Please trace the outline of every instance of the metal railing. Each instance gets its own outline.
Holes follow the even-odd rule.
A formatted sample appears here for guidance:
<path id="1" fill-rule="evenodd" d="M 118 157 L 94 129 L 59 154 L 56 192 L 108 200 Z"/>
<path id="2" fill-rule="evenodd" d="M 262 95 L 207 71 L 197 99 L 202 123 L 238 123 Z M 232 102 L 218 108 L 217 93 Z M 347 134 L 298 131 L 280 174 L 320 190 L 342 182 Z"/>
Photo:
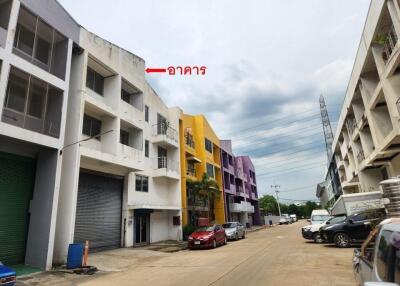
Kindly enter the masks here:
<path id="1" fill-rule="evenodd" d="M 195 168 L 189 168 L 188 166 L 187 171 L 187 175 L 194 177 L 196 176 L 196 172 Z"/>
<path id="2" fill-rule="evenodd" d="M 346 125 L 348 129 L 350 136 L 352 135 L 357 127 L 357 124 L 355 119 L 353 117 L 352 119 L 348 119 L 346 122 Z"/>
<path id="3" fill-rule="evenodd" d="M 190 133 L 185 133 L 185 144 L 190 147 L 194 149 L 195 147 L 195 142 L 193 138 L 193 135 L 189 134 Z"/>
<path id="4" fill-rule="evenodd" d="M 361 163 L 364 159 L 365 161 L 365 155 L 363 151 L 364 150 L 360 150 L 357 154 L 357 158 L 359 163 Z"/>
<path id="5" fill-rule="evenodd" d="M 391 56 L 398 40 L 398 37 L 396 32 L 394 26 L 392 26 L 389 31 L 387 35 L 384 43 L 383 46 L 382 56 L 385 62 L 387 63 Z"/>
<path id="6" fill-rule="evenodd" d="M 159 123 L 152 126 L 153 130 L 153 136 L 161 135 L 165 136 L 169 139 L 174 140 L 172 141 L 178 142 L 178 132 L 174 129 L 169 126 L 169 124 L 162 122 L 163 123 Z"/>
<path id="7" fill-rule="evenodd" d="M 171 160 L 164 156 L 162 156 L 153 159 L 155 163 L 155 169 L 165 169 L 169 171 L 173 171 L 178 172 L 179 169 L 178 162 Z"/>

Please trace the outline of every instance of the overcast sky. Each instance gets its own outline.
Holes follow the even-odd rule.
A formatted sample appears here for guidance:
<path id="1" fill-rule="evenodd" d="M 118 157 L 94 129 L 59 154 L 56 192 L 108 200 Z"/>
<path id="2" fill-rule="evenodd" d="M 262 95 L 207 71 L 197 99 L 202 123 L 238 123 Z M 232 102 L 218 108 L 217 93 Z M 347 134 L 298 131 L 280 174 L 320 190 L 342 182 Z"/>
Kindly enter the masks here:
<path id="1" fill-rule="evenodd" d="M 316 184 L 324 179 L 326 157 L 318 101 L 319 94 L 325 95 L 333 124 L 337 121 L 369 6 L 370 0 L 253 0 L 249 1 L 229 0 L 149 0 L 145 1 L 127 0 L 59 0 L 78 22 L 87 29 L 143 58 L 147 67 L 166 67 L 172 65 L 207 66 L 207 76 L 179 76 L 157 75 L 148 76 L 149 82 L 169 106 L 179 105 L 186 113 L 205 114 L 221 139 L 233 139 L 235 155 L 250 155 L 256 164 L 259 194 L 269 194 L 271 184 L 280 184 L 283 199 L 300 200 L 315 199 Z"/>

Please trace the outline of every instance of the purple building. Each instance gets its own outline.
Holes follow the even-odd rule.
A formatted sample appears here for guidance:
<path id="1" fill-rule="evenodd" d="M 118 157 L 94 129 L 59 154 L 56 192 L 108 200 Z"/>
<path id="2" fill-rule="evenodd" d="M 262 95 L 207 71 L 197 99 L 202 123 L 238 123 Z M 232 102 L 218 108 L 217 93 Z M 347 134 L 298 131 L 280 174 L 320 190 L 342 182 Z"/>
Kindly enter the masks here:
<path id="1" fill-rule="evenodd" d="M 234 157 L 232 150 L 232 144 L 231 140 L 221 140 L 221 151 L 222 175 L 224 191 L 226 221 L 238 221 L 244 224 L 257 225 L 261 224 L 260 218 L 255 171 L 254 166 L 248 156 L 244 156 Z"/>

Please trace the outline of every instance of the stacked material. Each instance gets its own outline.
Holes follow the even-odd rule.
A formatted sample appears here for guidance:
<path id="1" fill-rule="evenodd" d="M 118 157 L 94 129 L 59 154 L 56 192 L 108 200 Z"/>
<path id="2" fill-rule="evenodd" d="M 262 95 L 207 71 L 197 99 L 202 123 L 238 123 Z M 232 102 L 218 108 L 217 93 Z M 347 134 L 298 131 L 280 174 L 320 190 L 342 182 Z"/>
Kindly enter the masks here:
<path id="1" fill-rule="evenodd" d="M 400 217 L 400 177 L 395 177 L 397 178 L 393 178 L 380 182 L 380 185 L 382 189 L 383 193 L 383 198 L 384 198 L 383 202 L 387 211 L 388 215 L 388 217 Z"/>

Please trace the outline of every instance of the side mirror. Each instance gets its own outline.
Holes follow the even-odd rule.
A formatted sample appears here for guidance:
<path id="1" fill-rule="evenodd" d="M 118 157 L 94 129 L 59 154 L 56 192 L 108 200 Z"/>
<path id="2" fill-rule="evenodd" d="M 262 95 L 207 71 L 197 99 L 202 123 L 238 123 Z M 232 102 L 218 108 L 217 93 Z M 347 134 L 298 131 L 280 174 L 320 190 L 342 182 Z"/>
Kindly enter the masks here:
<path id="1" fill-rule="evenodd" d="M 353 225 L 354 221 L 353 219 L 349 219 L 348 221 L 351 225 L 352 223 Z"/>
<path id="2" fill-rule="evenodd" d="M 330 221 L 327 221 L 326 224 L 329 225 L 330 223 Z"/>

